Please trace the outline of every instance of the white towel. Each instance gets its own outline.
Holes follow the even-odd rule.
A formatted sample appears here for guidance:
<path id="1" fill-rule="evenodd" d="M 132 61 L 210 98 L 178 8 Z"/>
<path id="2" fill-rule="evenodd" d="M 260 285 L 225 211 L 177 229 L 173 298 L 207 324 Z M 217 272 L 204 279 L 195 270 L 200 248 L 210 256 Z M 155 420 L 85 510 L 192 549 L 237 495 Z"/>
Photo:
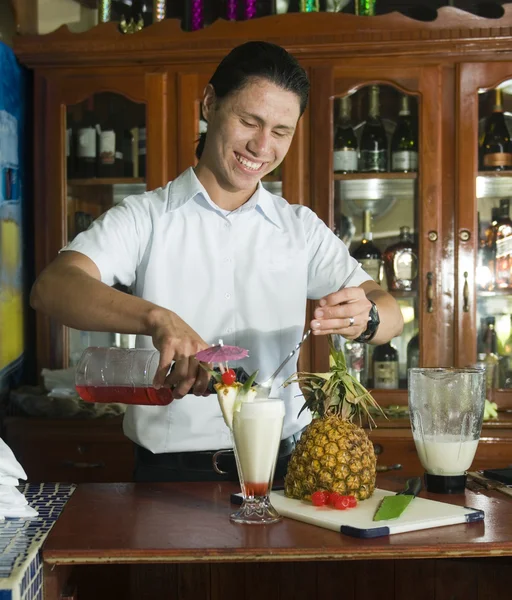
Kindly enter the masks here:
<path id="1" fill-rule="evenodd" d="M 9 476 L 20 479 L 26 480 L 27 476 L 24 470 L 15 457 L 12 451 L 0 437 L 0 475 Z"/>
<path id="2" fill-rule="evenodd" d="M 2 475 L 0 472 L 0 485 L 17 486 L 19 485 L 19 480 L 18 478 L 7 475 Z"/>
<path id="3" fill-rule="evenodd" d="M 4 517 L 15 518 L 30 518 L 38 516 L 38 512 L 33 508 L 27 505 L 21 506 L 5 506 L 0 504 L 0 516 L 6 518 Z"/>
<path id="4" fill-rule="evenodd" d="M 28 503 L 24 495 L 15 487 L 4 485 L 0 485 L 0 507 L 4 505 L 14 506 L 17 505 L 27 505 Z"/>
<path id="5" fill-rule="evenodd" d="M 15 457 L 12 451 L 0 437 L 0 522 L 7 518 L 30 518 L 39 516 L 37 510 L 29 506 L 25 497 L 16 487 L 19 483 L 19 479 L 27 480 L 27 475 L 22 467 Z"/>

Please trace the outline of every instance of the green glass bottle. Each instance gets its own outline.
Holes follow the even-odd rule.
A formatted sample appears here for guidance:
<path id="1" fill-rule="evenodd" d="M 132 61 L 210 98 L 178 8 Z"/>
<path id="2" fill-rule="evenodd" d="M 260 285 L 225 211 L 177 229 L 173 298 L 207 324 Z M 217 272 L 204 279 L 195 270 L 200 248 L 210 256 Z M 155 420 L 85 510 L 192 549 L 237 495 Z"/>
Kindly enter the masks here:
<path id="1" fill-rule="evenodd" d="M 355 0 L 355 14 L 359 16 L 375 16 L 375 10 L 376 0 Z"/>

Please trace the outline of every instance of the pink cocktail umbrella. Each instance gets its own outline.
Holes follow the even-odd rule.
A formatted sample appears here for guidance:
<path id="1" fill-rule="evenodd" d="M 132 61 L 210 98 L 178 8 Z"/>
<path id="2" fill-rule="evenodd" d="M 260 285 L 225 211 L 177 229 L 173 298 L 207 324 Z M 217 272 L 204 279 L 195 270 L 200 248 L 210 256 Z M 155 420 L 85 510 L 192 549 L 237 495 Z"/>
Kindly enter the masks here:
<path id="1" fill-rule="evenodd" d="M 248 350 L 237 346 L 224 345 L 221 339 L 219 343 L 197 353 L 195 357 L 198 361 L 209 363 L 226 363 L 235 360 L 239 360 L 248 356 L 249 355 Z"/>

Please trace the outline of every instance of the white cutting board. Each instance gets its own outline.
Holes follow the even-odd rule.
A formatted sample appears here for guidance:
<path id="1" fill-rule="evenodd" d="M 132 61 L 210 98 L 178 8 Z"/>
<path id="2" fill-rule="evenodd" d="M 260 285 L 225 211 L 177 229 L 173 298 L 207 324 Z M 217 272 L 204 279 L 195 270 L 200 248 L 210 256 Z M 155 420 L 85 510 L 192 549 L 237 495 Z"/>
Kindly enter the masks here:
<path id="1" fill-rule="evenodd" d="M 272 491 L 270 495 L 271 502 L 278 512 L 283 516 L 343 533 L 355 537 L 370 538 L 448 525 L 478 521 L 484 519 L 484 511 L 430 500 L 418 497 L 414 499 L 397 519 L 378 521 L 372 521 L 381 499 L 396 493 L 377 488 L 371 498 L 358 502 L 357 507 L 345 510 L 338 510 L 328 507 L 315 507 L 309 502 L 294 499 L 286 498 L 283 491 Z"/>

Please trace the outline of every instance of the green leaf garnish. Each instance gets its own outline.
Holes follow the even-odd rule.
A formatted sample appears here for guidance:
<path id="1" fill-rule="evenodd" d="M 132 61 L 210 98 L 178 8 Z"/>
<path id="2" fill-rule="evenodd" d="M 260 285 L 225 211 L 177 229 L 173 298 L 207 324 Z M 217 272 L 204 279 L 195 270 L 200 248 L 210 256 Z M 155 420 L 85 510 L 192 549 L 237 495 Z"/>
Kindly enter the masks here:
<path id="1" fill-rule="evenodd" d="M 247 380 L 243 385 L 242 387 L 242 391 L 243 393 L 247 393 L 250 389 L 255 381 L 256 378 L 260 370 L 256 370 Z"/>

